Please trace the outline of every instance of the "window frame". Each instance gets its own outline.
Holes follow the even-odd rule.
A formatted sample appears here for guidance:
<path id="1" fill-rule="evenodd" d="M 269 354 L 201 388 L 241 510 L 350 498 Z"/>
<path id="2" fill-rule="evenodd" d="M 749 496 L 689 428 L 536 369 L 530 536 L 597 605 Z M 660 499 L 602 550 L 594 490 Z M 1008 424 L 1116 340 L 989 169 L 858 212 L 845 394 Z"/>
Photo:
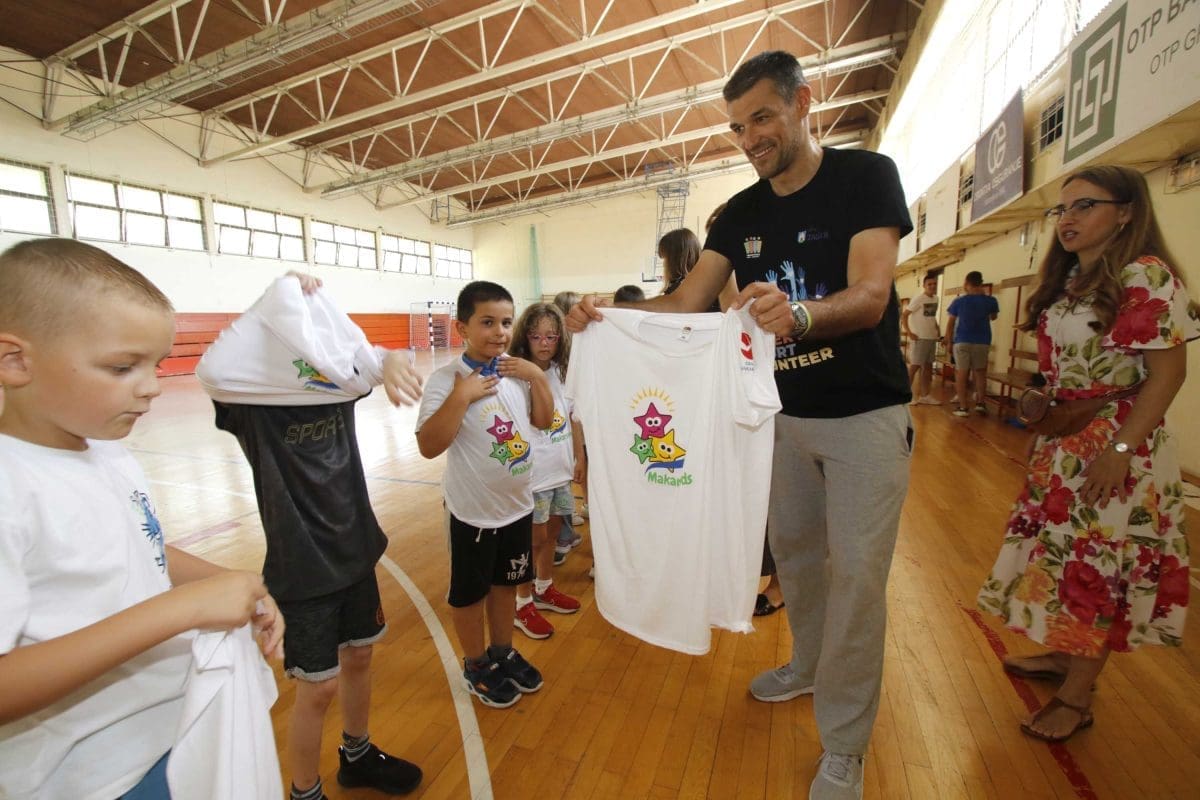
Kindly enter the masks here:
<path id="1" fill-rule="evenodd" d="M 73 238 L 84 240 L 114 242 L 136 246 L 153 247 L 191 252 L 209 252 L 205 224 L 204 203 L 200 196 L 165 188 L 148 186 L 127 181 L 68 171 L 64 174 L 67 208 Z M 81 236 L 78 231 L 77 212 L 82 207 L 117 213 L 117 238 L 103 238 L 93 235 Z M 137 217 L 156 217 L 162 222 L 162 243 L 130 240 L 130 215 Z M 112 187 L 113 204 L 109 205 L 93 201 L 73 198 L 72 179 L 83 180 L 106 184 Z M 134 207 L 122 198 L 122 187 L 143 192 L 150 192 L 157 196 L 159 211 L 154 212 Z M 176 223 L 198 227 L 199 243 L 195 248 L 172 240 L 172 221 Z M 166 201 L 168 196 L 194 201 L 198 210 L 195 218 L 168 211 Z"/>
<path id="2" fill-rule="evenodd" d="M 307 263 L 308 253 L 304 231 L 304 221 L 302 216 L 278 211 L 271 211 L 257 207 L 213 198 L 213 206 L 214 252 L 218 254 L 283 261 L 291 263 Z M 244 250 L 238 249 L 223 250 L 223 238 L 222 234 L 224 229 L 244 232 L 246 245 Z M 218 220 L 218 206 L 239 210 L 242 220 L 241 225 Z M 265 237 L 256 237 L 256 233 L 277 237 L 274 243 L 275 255 L 255 251 L 259 241 Z M 274 226 L 273 230 L 250 223 L 251 213 L 270 216 Z M 280 230 L 280 218 L 298 223 L 301 231 L 297 234 L 287 233 Z M 298 243 L 300 249 L 299 258 L 294 258 L 284 255 L 284 245 L 285 241 Z"/>
<path id="3" fill-rule="evenodd" d="M 46 166 L 4 158 L 0 158 L 0 164 L 41 173 L 46 194 L 43 196 L 15 190 L 0 184 L 0 196 L 11 197 L 32 201 L 45 203 L 50 231 L 46 231 L 7 227 L 0 219 L 0 233 L 16 233 L 54 236 L 58 234 L 58 224 L 54 190 L 51 181 L 50 169 Z"/>

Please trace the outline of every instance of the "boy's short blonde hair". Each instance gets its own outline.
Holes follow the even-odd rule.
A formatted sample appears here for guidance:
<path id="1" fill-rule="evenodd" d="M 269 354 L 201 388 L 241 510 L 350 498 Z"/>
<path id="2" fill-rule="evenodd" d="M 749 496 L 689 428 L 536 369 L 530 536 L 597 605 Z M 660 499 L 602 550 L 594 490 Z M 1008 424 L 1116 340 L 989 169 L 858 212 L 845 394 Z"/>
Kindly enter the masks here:
<path id="1" fill-rule="evenodd" d="M 99 248 L 70 239 L 44 238 L 21 242 L 0 253 L 0 331 L 26 336 L 57 336 L 85 314 L 92 300 L 105 293 L 120 293 L 135 301 L 171 314 L 173 306 L 165 295 L 141 273 Z"/>

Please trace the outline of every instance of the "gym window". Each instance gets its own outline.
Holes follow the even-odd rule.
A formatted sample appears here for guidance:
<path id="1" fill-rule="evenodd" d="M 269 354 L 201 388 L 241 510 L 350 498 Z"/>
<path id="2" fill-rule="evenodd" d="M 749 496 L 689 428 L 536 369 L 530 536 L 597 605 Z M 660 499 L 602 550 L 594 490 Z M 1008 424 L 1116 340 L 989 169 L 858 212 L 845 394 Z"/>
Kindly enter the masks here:
<path id="1" fill-rule="evenodd" d="M 49 186 L 48 170 L 36 166 L 7 161 L 0 161 L 0 231 L 52 235 L 57 232 Z"/>
<path id="2" fill-rule="evenodd" d="M 214 201 L 213 211 L 218 253 L 301 262 L 305 260 L 303 237 L 303 225 L 300 217 L 256 209 L 249 207 Z"/>
<path id="3" fill-rule="evenodd" d="M 201 251 L 205 249 L 200 198 L 101 179 L 68 174 L 66 178 L 68 205 L 74 236 L 78 238 Z"/>

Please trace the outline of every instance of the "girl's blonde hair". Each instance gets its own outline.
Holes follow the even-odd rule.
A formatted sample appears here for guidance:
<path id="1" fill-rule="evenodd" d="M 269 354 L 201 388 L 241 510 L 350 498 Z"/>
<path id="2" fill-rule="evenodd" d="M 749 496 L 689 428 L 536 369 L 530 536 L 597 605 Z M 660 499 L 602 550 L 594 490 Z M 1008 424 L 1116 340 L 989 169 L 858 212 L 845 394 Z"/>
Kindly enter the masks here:
<path id="1" fill-rule="evenodd" d="M 1072 173 L 1063 182 L 1064 187 L 1076 180 L 1086 181 L 1108 192 L 1113 199 L 1129 206 L 1132 219 L 1118 228 L 1107 243 L 1094 269 L 1075 278 L 1072 290 L 1076 296 L 1090 296 L 1098 322 L 1092 324 L 1101 334 L 1110 331 L 1114 325 L 1123 295 L 1121 276 L 1124 267 L 1142 256 L 1154 256 L 1167 264 L 1182 284 L 1184 279 L 1179 265 L 1168 251 L 1155 217 L 1146 180 L 1135 168 L 1113 165 L 1097 165 Z M 1038 283 L 1026 304 L 1027 318 L 1021 326 L 1024 331 L 1036 331 L 1040 314 L 1063 295 L 1078 257 L 1065 250 L 1055 234 L 1040 267 Z"/>
<path id="2" fill-rule="evenodd" d="M 570 357 L 570 339 L 565 329 L 563 314 L 555 304 L 542 302 L 531 305 L 524 310 L 515 325 L 509 351 L 510 355 L 533 360 L 532 350 L 528 341 L 528 336 L 542 320 L 550 318 L 559 336 L 557 353 L 554 360 L 560 379 L 565 380 Z"/>

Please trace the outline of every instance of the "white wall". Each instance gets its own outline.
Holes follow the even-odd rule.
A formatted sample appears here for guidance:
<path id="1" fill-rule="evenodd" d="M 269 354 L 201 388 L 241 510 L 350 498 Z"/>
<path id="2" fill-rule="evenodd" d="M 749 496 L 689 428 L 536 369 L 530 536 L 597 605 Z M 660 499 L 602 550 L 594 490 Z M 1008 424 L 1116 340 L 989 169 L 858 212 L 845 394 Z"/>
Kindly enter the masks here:
<path id="1" fill-rule="evenodd" d="M 553 294 L 565 290 L 610 293 L 623 284 L 640 284 L 649 296 L 657 292 L 657 284 L 642 284 L 642 274 L 652 275 L 656 242 L 658 198 L 654 190 L 555 210 L 553 216 L 529 215 L 497 223 L 490 223 L 475 227 L 476 272 L 505 285 L 522 303 L 538 299 L 533 288 L 530 227 L 536 230 L 541 294 Z M 745 171 L 691 184 L 683 223 L 704 240 L 704 222 L 715 207 L 755 181 L 755 176 L 747 164 Z"/>
<path id="2" fill-rule="evenodd" d="M 40 100 L 41 82 L 13 71 L 5 71 L 5 86 L 0 86 L 0 158 L 51 167 L 56 201 L 65 209 L 64 170 L 281 212 L 470 249 L 475 246 L 472 229 L 452 230 L 432 223 L 415 207 L 379 211 L 358 196 L 332 201 L 305 192 L 298 184 L 302 162 L 292 154 L 201 168 L 195 159 L 198 117 L 193 115 L 146 124 L 128 125 L 85 142 L 44 130 L 37 116 Z M 405 312 L 413 302 L 454 300 L 465 281 L 244 257 L 132 245 L 93 242 L 144 273 L 165 291 L 180 312 L 239 312 L 254 300 L 270 279 L 292 268 L 319 274 L 348 312 Z M 0 233 L 0 250 L 29 236 L 22 234 Z M 0 58 L 21 58 L 16 51 L 0 48 Z M 59 235 L 70 236 L 70 230 L 60 224 Z"/>

